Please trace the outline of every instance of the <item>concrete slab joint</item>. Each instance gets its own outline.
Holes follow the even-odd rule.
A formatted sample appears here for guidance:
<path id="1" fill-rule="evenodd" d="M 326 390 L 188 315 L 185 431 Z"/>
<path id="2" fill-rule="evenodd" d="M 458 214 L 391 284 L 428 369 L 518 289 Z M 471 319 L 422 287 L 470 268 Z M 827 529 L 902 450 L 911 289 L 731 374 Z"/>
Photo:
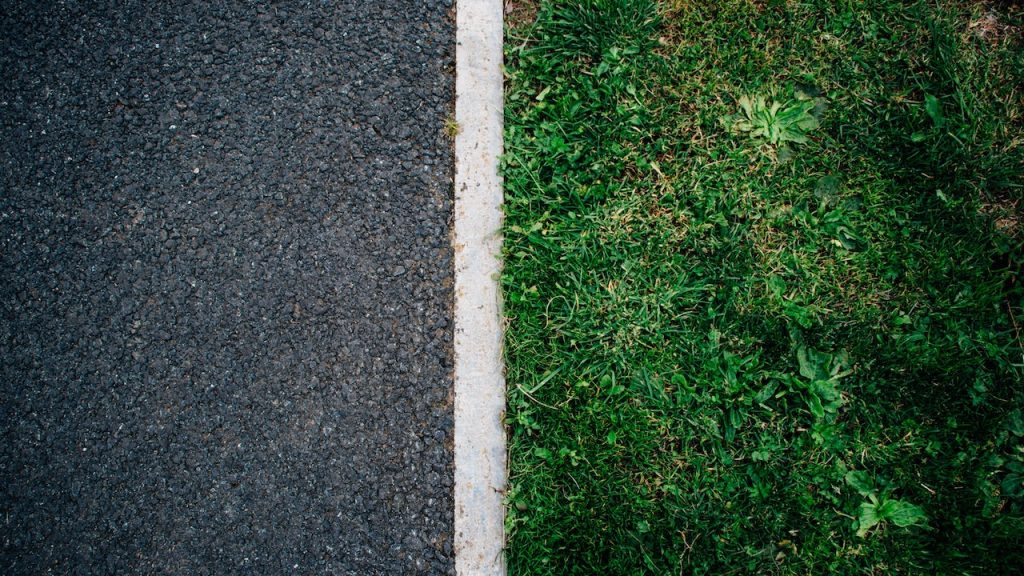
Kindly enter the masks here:
<path id="1" fill-rule="evenodd" d="M 460 129 L 455 141 L 455 206 L 454 229 L 455 268 L 455 381 L 455 534 L 456 572 L 461 576 L 504 575 L 504 496 L 506 481 L 506 448 L 502 418 L 506 394 L 501 356 L 502 332 L 499 285 L 502 213 L 502 184 L 498 172 L 498 159 L 502 151 L 503 96 L 502 91 L 502 29 L 503 5 L 501 0 L 457 0 L 456 95 L 456 120 Z"/>

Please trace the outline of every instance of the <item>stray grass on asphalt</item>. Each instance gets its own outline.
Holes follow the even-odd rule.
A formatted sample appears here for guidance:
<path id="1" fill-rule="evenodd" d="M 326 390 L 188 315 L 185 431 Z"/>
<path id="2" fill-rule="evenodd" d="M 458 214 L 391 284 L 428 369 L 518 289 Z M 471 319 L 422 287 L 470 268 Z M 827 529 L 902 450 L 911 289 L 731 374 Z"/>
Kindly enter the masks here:
<path id="1" fill-rule="evenodd" d="M 877 0 L 861 2 L 587 0 L 569 3 L 541 2 L 533 22 L 517 22 L 507 36 L 505 293 L 510 465 L 508 560 L 511 574 L 999 574 L 1024 566 L 1024 346 L 1021 342 L 1024 180 L 1024 12 L 1012 3 Z"/>

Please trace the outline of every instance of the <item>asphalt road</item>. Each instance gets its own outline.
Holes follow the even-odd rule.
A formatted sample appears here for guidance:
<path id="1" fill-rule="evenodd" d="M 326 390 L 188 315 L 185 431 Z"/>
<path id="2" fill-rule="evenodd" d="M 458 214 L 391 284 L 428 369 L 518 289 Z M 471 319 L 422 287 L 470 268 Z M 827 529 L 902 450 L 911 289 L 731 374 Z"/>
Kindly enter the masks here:
<path id="1" fill-rule="evenodd" d="M 254 7 L 237 1 L 0 1 L 0 574 L 452 574 L 452 253 L 448 242 L 452 204 L 452 152 L 443 123 L 452 113 L 454 41 L 451 0 L 319 0 Z"/>

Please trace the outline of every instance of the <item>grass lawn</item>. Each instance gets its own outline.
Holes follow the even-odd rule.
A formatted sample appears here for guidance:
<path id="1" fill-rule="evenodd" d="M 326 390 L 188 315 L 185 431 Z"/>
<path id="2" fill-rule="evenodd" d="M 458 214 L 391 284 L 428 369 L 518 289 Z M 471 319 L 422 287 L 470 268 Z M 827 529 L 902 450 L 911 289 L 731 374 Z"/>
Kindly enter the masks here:
<path id="1" fill-rule="evenodd" d="M 1019 574 L 1024 566 L 1024 286 L 1024 9 L 1020 4 L 976 1 L 589 0 L 518 5 L 506 33 L 505 298 L 510 463 L 508 563 L 511 575 L 542 574 Z"/>

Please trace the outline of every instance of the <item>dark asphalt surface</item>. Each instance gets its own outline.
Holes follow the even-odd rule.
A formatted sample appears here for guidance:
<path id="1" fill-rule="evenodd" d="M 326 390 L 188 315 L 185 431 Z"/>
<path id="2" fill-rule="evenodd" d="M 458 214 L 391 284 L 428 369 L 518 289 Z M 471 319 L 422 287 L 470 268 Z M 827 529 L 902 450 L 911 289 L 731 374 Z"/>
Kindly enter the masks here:
<path id="1" fill-rule="evenodd" d="M 452 206 L 452 154 L 442 126 L 453 109 L 454 36 L 451 0 L 320 0 L 255 7 L 236 1 L 0 2 L 0 574 L 452 574 L 452 257 L 448 236 Z"/>

